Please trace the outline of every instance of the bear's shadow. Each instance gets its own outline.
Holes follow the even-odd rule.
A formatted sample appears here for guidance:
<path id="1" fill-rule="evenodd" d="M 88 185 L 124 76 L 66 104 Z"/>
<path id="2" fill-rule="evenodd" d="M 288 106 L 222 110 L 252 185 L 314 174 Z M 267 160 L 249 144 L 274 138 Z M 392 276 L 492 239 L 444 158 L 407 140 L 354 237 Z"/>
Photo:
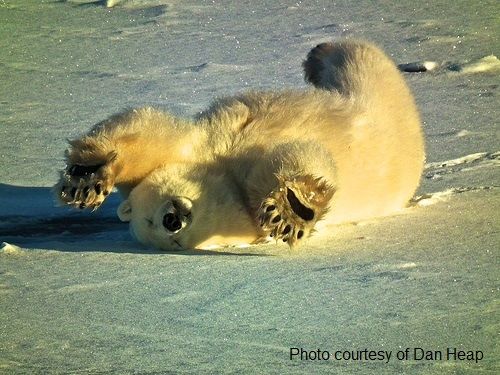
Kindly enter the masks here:
<path id="1" fill-rule="evenodd" d="M 237 249 L 213 250 L 200 250 L 196 249 L 180 251 L 161 251 L 145 247 L 135 241 L 129 232 L 127 223 L 122 223 L 115 214 L 121 198 L 117 193 L 111 194 L 102 206 L 96 212 L 78 211 L 56 205 L 52 189 L 48 187 L 28 187 L 5 184 L 0 183 L 0 242 L 6 242 L 23 248 L 49 250 L 65 252 L 95 252 L 128 253 L 166 255 L 170 254 L 207 256 L 216 255 L 251 256 L 265 256 L 267 255 L 248 252 L 241 252 Z"/>

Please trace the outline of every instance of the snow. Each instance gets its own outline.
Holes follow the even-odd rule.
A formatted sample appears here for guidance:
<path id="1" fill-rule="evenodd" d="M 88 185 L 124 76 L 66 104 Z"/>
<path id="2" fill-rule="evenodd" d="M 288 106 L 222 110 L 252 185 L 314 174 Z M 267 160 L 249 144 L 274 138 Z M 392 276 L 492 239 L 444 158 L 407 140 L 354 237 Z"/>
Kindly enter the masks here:
<path id="1" fill-rule="evenodd" d="M 60 1 L 0 0 L 0 349 L 0 374 L 186 373 L 307 374 L 335 373 L 344 374 L 497 374 L 498 366 L 500 199 L 498 96 L 499 10 L 497 1 L 372 2 L 268 1 Z M 312 238 L 299 252 L 271 244 L 248 247 L 164 253 L 144 248 L 135 242 L 114 213 L 120 199 L 116 193 L 95 213 L 82 213 L 55 206 L 51 190 L 62 167 L 66 139 L 80 135 L 92 125 L 126 107 L 153 105 L 187 117 L 197 114 L 214 98 L 251 88 L 272 89 L 304 86 L 300 64 L 309 49 L 317 43 L 344 36 L 366 38 L 379 44 L 400 64 L 436 63 L 430 72 L 405 74 L 421 110 L 427 142 L 427 167 L 413 205 L 399 215 L 334 227 L 326 238 Z M 292 346 L 309 351 L 392 350 L 391 361 L 289 360 Z M 483 360 L 395 360 L 396 351 L 417 347 L 446 353 L 447 348 L 484 353 Z"/>

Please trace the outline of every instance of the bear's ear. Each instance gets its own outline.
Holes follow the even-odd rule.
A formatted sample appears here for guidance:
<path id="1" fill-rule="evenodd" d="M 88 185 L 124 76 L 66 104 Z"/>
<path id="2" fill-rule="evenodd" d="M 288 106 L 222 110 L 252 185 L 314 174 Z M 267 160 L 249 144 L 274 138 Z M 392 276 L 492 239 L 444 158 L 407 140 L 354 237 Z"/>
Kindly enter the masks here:
<path id="1" fill-rule="evenodd" d="M 131 220 L 132 212 L 132 208 L 129 200 L 124 200 L 119 206 L 117 210 L 117 213 L 120 220 L 124 222 L 128 222 Z"/>

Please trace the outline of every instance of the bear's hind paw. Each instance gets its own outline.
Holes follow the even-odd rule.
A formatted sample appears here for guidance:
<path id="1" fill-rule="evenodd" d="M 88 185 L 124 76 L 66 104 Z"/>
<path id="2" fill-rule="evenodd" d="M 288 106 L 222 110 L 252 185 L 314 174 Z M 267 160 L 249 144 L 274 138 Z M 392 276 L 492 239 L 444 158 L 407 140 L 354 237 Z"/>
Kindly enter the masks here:
<path id="1" fill-rule="evenodd" d="M 259 209 L 258 213 L 258 217 L 261 227 L 264 232 L 278 241 L 280 239 L 291 247 L 297 244 L 298 241 L 309 236 L 313 230 L 316 223 L 328 211 L 328 204 L 334 192 L 333 188 L 321 178 L 315 178 L 309 175 L 306 175 L 288 180 L 278 176 L 279 184 L 278 189 L 274 191 L 264 200 Z"/>

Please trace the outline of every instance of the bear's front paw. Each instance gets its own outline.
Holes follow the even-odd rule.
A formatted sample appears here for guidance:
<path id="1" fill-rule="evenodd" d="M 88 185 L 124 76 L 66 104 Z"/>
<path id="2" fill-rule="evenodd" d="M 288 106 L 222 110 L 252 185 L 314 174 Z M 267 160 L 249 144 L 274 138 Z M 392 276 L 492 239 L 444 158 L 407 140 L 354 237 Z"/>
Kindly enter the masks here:
<path id="1" fill-rule="evenodd" d="M 93 210 L 97 209 L 103 202 L 112 190 L 114 183 L 114 176 L 109 165 L 102 164 L 100 165 L 85 166 L 83 165 L 69 165 L 65 171 L 61 172 L 60 180 L 56 187 L 56 193 L 60 201 L 64 204 L 70 205 L 79 209 L 90 208 Z"/>
<path id="2" fill-rule="evenodd" d="M 264 200 L 259 209 L 258 216 L 262 230 L 270 236 L 287 243 L 292 247 L 301 239 L 309 236 L 318 220 L 327 212 L 329 202 L 335 190 L 323 179 L 314 177 L 310 175 L 306 175 L 288 179 L 278 176 L 279 183 L 279 187 L 275 190 Z"/>

